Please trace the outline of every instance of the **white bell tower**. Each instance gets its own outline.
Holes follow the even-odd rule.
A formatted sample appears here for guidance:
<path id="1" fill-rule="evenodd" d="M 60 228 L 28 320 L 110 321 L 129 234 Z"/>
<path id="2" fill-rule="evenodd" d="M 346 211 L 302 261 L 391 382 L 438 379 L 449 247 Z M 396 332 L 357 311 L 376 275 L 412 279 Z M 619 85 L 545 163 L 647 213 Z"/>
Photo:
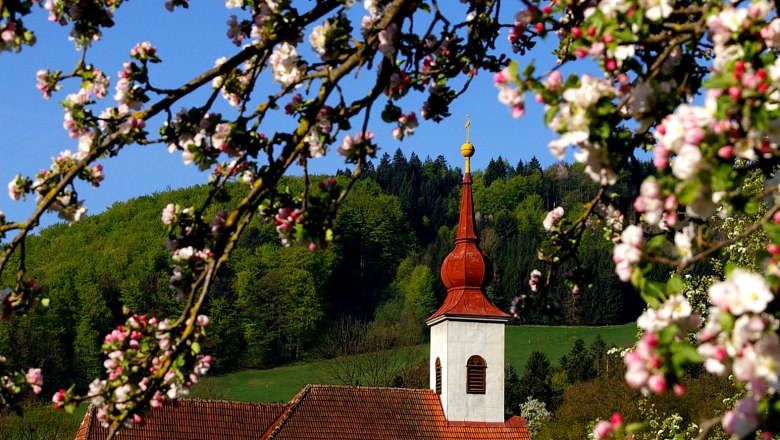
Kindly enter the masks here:
<path id="1" fill-rule="evenodd" d="M 484 295 L 484 288 L 489 284 L 492 274 L 492 266 L 488 258 L 478 247 L 479 239 L 475 234 L 470 159 L 475 149 L 468 139 L 469 120 L 466 125 L 467 139 L 460 151 L 466 159 L 458 232 L 454 242 L 455 248 L 442 263 L 441 277 L 448 290 L 447 296 L 442 306 L 425 321 L 431 330 L 430 355 L 430 387 L 440 395 L 445 415 L 449 422 L 493 422 L 504 423 L 504 358 L 505 326 L 510 316 L 493 305 Z"/>

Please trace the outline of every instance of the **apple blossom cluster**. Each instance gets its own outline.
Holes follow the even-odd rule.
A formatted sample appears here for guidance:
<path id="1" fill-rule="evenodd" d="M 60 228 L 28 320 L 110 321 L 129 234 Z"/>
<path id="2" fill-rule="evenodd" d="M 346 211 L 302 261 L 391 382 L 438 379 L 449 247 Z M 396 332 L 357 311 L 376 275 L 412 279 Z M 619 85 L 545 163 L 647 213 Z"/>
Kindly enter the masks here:
<path id="1" fill-rule="evenodd" d="M 640 389 L 645 394 L 651 393 L 660 394 L 668 390 L 670 378 L 676 378 L 677 372 L 669 367 L 673 363 L 668 359 L 676 355 L 669 347 L 671 342 L 681 342 L 691 330 L 696 329 L 700 323 L 700 318 L 692 312 L 692 308 L 686 297 L 680 293 L 668 299 L 656 309 L 649 308 L 637 319 L 637 326 L 645 332 L 634 348 L 624 356 L 624 363 L 626 367 L 625 379 L 629 386 Z M 675 383 L 674 388 L 675 393 L 679 395 L 685 392 L 684 386 Z"/>
<path id="2" fill-rule="evenodd" d="M 22 400 L 31 392 L 38 395 L 42 390 L 43 378 L 40 368 L 29 368 L 26 373 L 22 371 L 13 371 L 8 368 L 6 358 L 0 355 L 0 402 L 4 402 L 8 406 L 15 406 L 20 404 Z"/>
<path id="3" fill-rule="evenodd" d="M 514 118 L 521 118 L 525 113 L 525 99 L 523 91 L 517 87 L 512 82 L 511 70 L 507 67 L 494 75 L 494 84 L 499 90 L 498 98 L 499 102 L 509 107 Z"/>
<path id="4" fill-rule="evenodd" d="M 532 12 L 528 8 L 517 13 L 514 20 L 513 26 L 510 30 L 507 37 L 508 41 L 513 45 L 519 42 L 532 20 L 533 16 Z"/>
<path id="5" fill-rule="evenodd" d="M 542 273 L 539 270 L 535 269 L 531 271 L 529 278 L 529 285 L 532 291 L 535 292 L 538 290 L 538 286 L 541 280 Z"/>
<path id="6" fill-rule="evenodd" d="M 211 362 L 211 356 L 201 354 L 200 342 L 205 338 L 205 329 L 211 321 L 204 315 L 200 315 L 184 324 L 175 326 L 168 320 L 163 321 L 136 314 L 131 316 L 121 325 L 105 336 L 102 350 L 106 358 L 103 365 L 106 370 L 106 379 L 94 379 L 86 396 L 96 409 L 96 417 L 103 427 L 117 428 L 122 425 L 127 426 L 143 422 L 142 415 L 147 408 L 157 408 L 166 402 L 188 394 L 189 388 L 208 372 Z M 73 408 L 78 402 L 71 390 L 60 389 L 52 398 L 55 408 Z M 191 328 L 195 335 L 192 339 L 180 342 L 185 327 Z"/>
<path id="7" fill-rule="evenodd" d="M 253 11 L 253 15 L 251 20 L 243 20 L 238 22 L 235 15 L 230 18 L 228 36 L 238 47 L 245 38 L 250 37 L 257 39 L 261 38 L 267 31 L 273 30 L 274 22 L 282 10 L 290 2 L 283 0 L 264 0 L 248 4 L 243 0 L 226 0 L 226 9 L 244 9 L 248 6 L 252 7 Z"/>
<path id="8" fill-rule="evenodd" d="M 657 127 L 654 133 L 657 140 L 653 162 L 660 171 L 670 166 L 672 174 L 677 178 L 684 181 L 697 175 L 709 167 L 702 154 L 701 145 L 706 137 L 706 130 L 710 128 L 714 122 L 712 115 L 704 108 L 683 104 L 678 107 L 674 113 L 667 116 Z M 689 205 L 687 211 L 689 215 L 701 218 L 706 218 L 714 213 L 715 202 L 711 199 L 717 195 L 711 195 L 697 203 Z M 669 165 L 671 157 L 675 158 Z"/>
<path id="9" fill-rule="evenodd" d="M 419 125 L 415 112 L 409 112 L 408 114 L 399 116 L 397 122 L 398 122 L 398 126 L 392 130 L 392 135 L 395 139 L 399 140 L 403 140 L 404 137 L 414 134 L 415 130 Z"/>
<path id="10" fill-rule="evenodd" d="M 544 228 L 547 232 L 551 232 L 556 226 L 564 216 L 564 211 L 563 207 L 559 206 L 548 212 L 544 219 L 542 223 Z"/>
<path id="11" fill-rule="evenodd" d="M 81 151 L 75 153 L 69 150 L 63 150 L 58 157 L 52 158 L 52 164 L 48 170 L 42 170 L 36 174 L 34 180 L 18 175 L 8 183 L 8 195 L 13 200 L 19 200 L 25 198 L 27 194 L 34 193 L 36 197 L 36 201 L 40 202 L 48 193 L 58 185 L 63 175 L 80 166 L 80 162 L 89 150 Z M 57 212 L 58 216 L 70 222 L 78 221 L 86 214 L 87 210 L 83 205 L 83 201 L 79 200 L 74 189 L 70 188 L 64 190 L 49 203 L 48 210 Z M 98 187 L 104 179 L 103 167 L 100 163 L 89 167 L 82 167 L 77 175 L 79 179 Z"/>
<path id="12" fill-rule="evenodd" d="M 234 159 L 238 156 L 240 147 L 236 145 L 233 139 L 234 131 L 234 126 L 223 119 L 220 113 L 208 113 L 204 114 L 198 109 L 181 109 L 170 123 L 166 122 L 161 129 L 162 139 L 168 143 L 168 150 L 171 154 L 181 149 L 182 160 L 185 165 L 197 165 L 199 169 L 204 170 L 208 169 L 215 165 L 222 154 Z M 263 148 L 266 142 L 264 134 L 256 134 L 245 139 L 248 145 L 243 146 L 248 149 L 254 144 L 254 148 Z M 232 176 L 242 171 L 237 162 L 228 167 Z"/>
<path id="13" fill-rule="evenodd" d="M 268 63 L 272 70 L 274 80 L 282 84 L 285 89 L 293 85 L 298 86 L 306 70 L 306 63 L 303 62 L 294 45 L 287 42 L 283 42 L 274 48 L 273 52 L 268 59 Z"/>
<path id="14" fill-rule="evenodd" d="M 616 272 L 620 280 L 626 282 L 630 280 L 635 266 L 641 261 L 642 255 L 642 247 L 644 244 L 644 234 L 641 227 L 636 225 L 628 225 L 623 231 L 620 237 L 620 242 L 616 244 L 613 250 L 613 261 L 616 265 Z"/>
<path id="15" fill-rule="evenodd" d="M 596 220 L 596 224 L 602 226 L 604 232 L 603 235 L 605 239 L 613 243 L 620 243 L 620 237 L 624 229 L 625 223 L 625 218 L 623 213 L 618 208 L 611 204 L 605 204 L 601 203 L 596 206 L 596 212 L 599 219 Z"/>
<path id="16" fill-rule="evenodd" d="M 32 307 L 39 303 L 46 307 L 49 303 L 49 298 L 40 298 L 43 290 L 42 286 L 34 279 L 31 278 L 26 280 L 18 280 L 14 288 L 7 287 L 0 290 L 0 319 L 9 319 L 13 315 L 25 314 L 29 312 Z"/>
<path id="17" fill-rule="evenodd" d="M 37 82 L 36 87 L 41 93 L 43 98 L 47 99 L 51 98 L 53 92 L 63 87 L 59 83 L 59 77 L 61 73 L 60 71 L 51 72 L 47 69 L 39 69 L 36 74 L 36 78 Z"/>
<path id="18" fill-rule="evenodd" d="M 597 422 L 591 434 L 591 438 L 595 440 L 604 440 L 612 438 L 620 438 L 620 434 L 624 427 L 623 419 L 620 413 L 614 413 L 609 421 L 605 420 L 601 420 Z"/>
<path id="19" fill-rule="evenodd" d="M 301 209 L 294 209 L 287 207 L 279 209 L 274 219 L 276 226 L 276 231 L 283 246 L 290 246 L 291 242 L 291 238 L 296 234 L 296 229 L 300 229 L 299 222 L 303 221 L 303 215 Z"/>
<path id="20" fill-rule="evenodd" d="M 241 104 L 248 85 L 252 80 L 251 75 L 256 68 L 254 67 L 256 62 L 255 58 L 251 58 L 242 64 L 243 69 L 237 68 L 224 75 L 216 77 L 211 81 L 212 88 L 219 89 L 222 96 L 232 107 L 236 107 Z M 215 61 L 214 67 L 219 67 L 227 61 L 227 57 L 221 57 Z"/>
<path id="21" fill-rule="evenodd" d="M 332 118 L 333 116 L 333 108 L 329 106 L 325 105 L 318 113 L 315 126 L 310 129 L 309 134 L 306 139 L 308 146 L 308 156 L 312 158 L 318 158 L 324 156 L 327 151 L 327 146 L 331 143 L 333 139 L 331 135 L 333 128 Z"/>
<path id="22" fill-rule="evenodd" d="M 559 105 L 557 113 L 548 126 L 562 136 L 550 142 L 549 147 L 552 154 L 561 160 L 565 157 L 566 148 L 571 145 L 578 147 L 581 151 L 574 153 L 575 160 L 586 165 L 585 171 L 593 180 L 603 185 L 616 183 L 617 175 L 612 167 L 607 146 L 600 142 L 596 142 L 591 139 L 591 127 L 600 117 L 601 108 L 606 105 L 612 107 L 611 99 L 618 93 L 612 86 L 608 80 L 602 80 L 586 74 L 580 78 L 579 86 L 566 88 L 561 95 L 563 100 Z"/>
<path id="23" fill-rule="evenodd" d="M 314 27 L 309 37 L 309 41 L 313 50 L 321 59 L 326 60 L 330 57 L 327 49 L 328 35 L 332 28 L 329 21 L 325 20 L 323 24 Z"/>
<path id="24" fill-rule="evenodd" d="M 348 134 L 344 137 L 338 148 L 338 153 L 346 158 L 346 161 L 350 163 L 364 163 L 367 156 L 374 158 L 378 147 L 373 142 L 374 134 L 370 131 L 358 131 L 354 137 Z"/>
<path id="25" fill-rule="evenodd" d="M 310 194 L 303 208 L 293 208 L 302 205 L 300 198 L 283 193 L 277 194 L 275 202 L 263 206 L 260 211 L 262 218 L 266 221 L 273 221 L 281 243 L 285 246 L 296 244 L 305 246 L 312 251 L 326 248 L 332 240 L 331 219 L 341 195 L 342 190 L 337 180 L 332 177 L 318 182 Z"/>
<path id="26" fill-rule="evenodd" d="M 724 416 L 723 425 L 727 432 L 741 437 L 759 428 L 759 420 L 756 408 L 760 400 L 777 392 L 780 386 L 780 339 L 777 332 L 780 327 L 780 320 L 766 311 L 768 306 L 775 298 L 766 280 L 760 275 L 736 267 L 725 280 L 716 283 L 709 287 L 709 298 L 712 305 L 706 325 L 697 335 L 699 345 L 698 350 L 704 359 L 704 366 L 707 371 L 719 375 L 733 374 L 736 379 L 746 384 L 747 393 L 737 405 Z"/>
<path id="27" fill-rule="evenodd" d="M 185 290 L 188 290 L 194 280 L 196 274 L 207 264 L 214 259 L 214 254 L 204 243 L 203 239 L 195 239 L 189 236 L 196 230 L 208 230 L 210 235 L 216 235 L 222 230 L 227 219 L 227 213 L 222 211 L 208 224 L 196 215 L 194 208 L 190 207 L 186 208 L 170 202 L 162 211 L 161 220 L 169 237 L 168 246 L 171 251 L 172 271 L 169 286 L 176 294 L 177 299 L 185 299 Z"/>
<path id="28" fill-rule="evenodd" d="M 392 60 L 396 50 L 396 43 L 399 37 L 398 34 L 398 28 L 396 24 L 392 23 L 386 28 L 380 31 L 378 35 L 379 44 L 377 49 L 387 58 Z"/>
<path id="29" fill-rule="evenodd" d="M 87 47 L 102 37 L 101 27 L 110 27 L 113 23 L 114 10 L 122 4 L 124 0 L 98 0 L 91 2 L 87 12 L 86 7 L 70 0 L 46 0 L 38 2 L 49 12 L 48 20 L 64 26 L 71 22 L 73 26 L 69 37 L 75 41 L 77 48 Z"/>
<path id="30" fill-rule="evenodd" d="M 636 212 L 643 214 L 642 220 L 649 225 L 657 226 L 663 229 L 675 226 L 678 219 L 677 214 L 678 204 L 675 195 L 669 194 L 662 201 L 661 194 L 661 188 L 656 178 L 649 177 L 640 184 L 640 194 L 635 200 L 633 205 Z"/>
<path id="31" fill-rule="evenodd" d="M 32 46 L 36 41 L 34 34 L 25 27 L 23 21 L 20 19 L 7 18 L 4 23 L 0 18 L 0 52 L 5 51 L 20 52 L 23 46 L 26 45 Z"/>

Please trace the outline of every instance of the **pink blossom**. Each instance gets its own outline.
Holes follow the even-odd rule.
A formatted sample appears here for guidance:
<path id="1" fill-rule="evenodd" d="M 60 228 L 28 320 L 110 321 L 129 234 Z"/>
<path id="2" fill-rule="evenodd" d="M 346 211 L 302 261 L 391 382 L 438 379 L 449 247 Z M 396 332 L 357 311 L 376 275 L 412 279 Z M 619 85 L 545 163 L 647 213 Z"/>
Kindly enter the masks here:
<path id="1" fill-rule="evenodd" d="M 738 401 L 734 410 L 727 411 L 723 417 L 722 424 L 724 429 L 727 434 L 743 438 L 757 429 L 758 425 L 757 410 L 758 412 L 758 401 L 752 397 L 747 397 Z"/>
<path id="2" fill-rule="evenodd" d="M 60 408 L 62 407 L 65 400 L 66 394 L 66 390 L 62 389 L 61 389 L 55 393 L 52 398 L 52 402 L 54 403 L 54 407 L 56 408 Z"/>
<path id="3" fill-rule="evenodd" d="M 606 439 L 611 435 L 613 431 L 613 427 L 611 423 L 605 420 L 600 420 L 594 427 L 593 435 L 596 440 Z"/>
<path id="4" fill-rule="evenodd" d="M 656 394 L 662 394 L 667 388 L 667 382 L 663 375 L 659 374 L 653 374 L 648 380 L 648 386 L 651 391 Z"/>
<path id="5" fill-rule="evenodd" d="M 234 45 L 239 46 L 241 45 L 246 35 L 242 29 L 242 24 L 238 22 L 236 15 L 231 15 L 227 22 L 228 28 L 227 33 L 227 37 L 232 41 Z"/>
<path id="6" fill-rule="evenodd" d="M 275 47 L 273 52 L 269 58 L 268 62 L 272 69 L 274 80 L 281 83 L 283 87 L 288 87 L 299 82 L 305 72 L 305 65 L 302 61 L 295 47 L 287 42 L 283 42 Z"/>
<path id="7" fill-rule="evenodd" d="M 530 274 L 529 281 L 529 285 L 532 291 L 535 292 L 538 290 L 538 283 L 539 283 L 541 279 L 541 275 L 542 275 L 540 271 L 536 269 L 534 269 Z"/>
<path id="8" fill-rule="evenodd" d="M 26 379 L 32 388 L 32 389 L 35 394 L 39 394 L 42 390 L 41 386 L 43 382 L 42 374 L 41 373 L 41 369 L 37 368 L 30 368 L 26 374 Z"/>
<path id="9" fill-rule="evenodd" d="M 8 194 L 11 199 L 17 201 L 21 198 L 21 191 L 17 183 L 19 179 L 18 174 L 17 177 L 9 182 L 7 186 L 8 190 Z"/>
<path id="10" fill-rule="evenodd" d="M 554 226 L 559 222 L 564 215 L 564 211 L 563 207 L 559 206 L 548 212 L 543 222 L 543 226 L 545 230 L 549 232 L 553 230 Z"/>
<path id="11" fill-rule="evenodd" d="M 397 33 L 398 29 L 396 24 L 392 23 L 385 29 L 379 32 L 378 37 L 379 42 L 378 49 L 386 58 L 392 58 L 396 51 L 395 46 L 395 42 L 397 39 Z"/>
<path id="12" fill-rule="evenodd" d="M 137 44 L 130 52 L 130 56 L 141 61 L 147 60 L 156 57 L 156 50 L 149 41 L 145 41 Z"/>
<path id="13" fill-rule="evenodd" d="M 507 67 L 494 74 L 494 83 L 497 87 L 499 86 L 503 86 L 511 80 L 511 76 L 509 72 L 509 68 Z"/>
<path id="14" fill-rule="evenodd" d="M 775 18 L 768 23 L 765 27 L 761 29 L 760 34 L 765 43 L 768 48 L 777 48 L 780 44 L 780 19 Z"/>
<path id="15" fill-rule="evenodd" d="M 165 225 L 171 225 L 176 215 L 177 206 L 170 202 L 162 212 L 162 223 Z"/>
<path id="16" fill-rule="evenodd" d="M 551 91 L 555 91 L 559 90 L 563 80 L 560 72 L 554 69 L 547 77 L 544 82 L 546 88 Z"/>

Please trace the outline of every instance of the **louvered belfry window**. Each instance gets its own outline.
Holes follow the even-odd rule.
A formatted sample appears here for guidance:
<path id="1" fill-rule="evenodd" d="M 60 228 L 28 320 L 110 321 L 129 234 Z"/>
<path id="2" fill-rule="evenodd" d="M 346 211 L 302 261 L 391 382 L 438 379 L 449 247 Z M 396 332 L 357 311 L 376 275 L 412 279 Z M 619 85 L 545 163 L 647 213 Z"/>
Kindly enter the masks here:
<path id="1" fill-rule="evenodd" d="M 485 383 L 486 363 L 480 356 L 474 355 L 469 358 L 467 362 L 467 394 L 485 394 Z"/>
<path id="2" fill-rule="evenodd" d="M 439 358 L 437 358 L 435 362 L 435 389 L 436 393 L 440 395 L 442 392 L 442 370 L 441 363 Z"/>

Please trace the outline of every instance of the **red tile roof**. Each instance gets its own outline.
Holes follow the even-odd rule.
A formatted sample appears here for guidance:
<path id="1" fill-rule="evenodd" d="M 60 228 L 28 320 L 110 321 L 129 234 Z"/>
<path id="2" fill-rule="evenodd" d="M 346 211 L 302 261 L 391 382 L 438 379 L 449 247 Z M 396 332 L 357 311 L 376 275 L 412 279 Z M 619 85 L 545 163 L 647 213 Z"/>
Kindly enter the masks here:
<path id="1" fill-rule="evenodd" d="M 283 413 L 260 439 L 265 440 L 294 440 L 414 439 L 427 440 L 474 439 L 531 440 L 524 419 L 515 416 L 506 423 L 447 423 L 439 397 L 433 390 L 319 385 L 308 385 L 291 401 Z"/>
<path id="2" fill-rule="evenodd" d="M 285 408 L 285 404 L 264 404 L 244 402 L 193 400 L 180 400 L 151 411 L 144 424 L 121 430 L 115 437 L 116 439 L 155 440 L 210 440 L 214 439 L 237 440 L 257 440 L 260 436 L 279 416 Z M 93 407 L 89 407 L 75 440 L 106 440 L 109 430 L 102 427 L 96 417 Z"/>
<path id="3" fill-rule="evenodd" d="M 531 440 L 527 425 L 521 417 L 514 416 L 505 423 L 447 422 L 438 396 L 433 390 L 319 385 L 307 385 L 288 405 L 217 401 L 185 400 L 152 411 L 144 425 L 120 431 L 116 438 L 120 440 L 202 440 L 221 439 L 284 440 L 288 439 L 303 440 L 384 440 L 409 439 L 432 440 L 491 440 Z M 101 427 L 91 407 L 87 412 L 75 440 L 105 440 L 109 431 Z"/>

